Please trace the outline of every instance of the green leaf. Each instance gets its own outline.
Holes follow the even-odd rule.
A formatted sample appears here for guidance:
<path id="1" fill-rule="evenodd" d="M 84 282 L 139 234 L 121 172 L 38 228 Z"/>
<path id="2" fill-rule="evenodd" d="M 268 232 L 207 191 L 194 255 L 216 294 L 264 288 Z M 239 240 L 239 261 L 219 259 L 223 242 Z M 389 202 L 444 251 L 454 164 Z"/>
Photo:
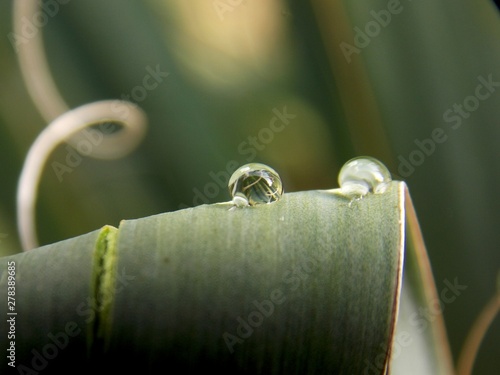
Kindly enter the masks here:
<path id="1" fill-rule="evenodd" d="M 351 200 L 342 195 L 339 189 L 290 193 L 274 204 L 234 209 L 230 202 L 202 206 L 140 219 L 122 221 L 119 230 L 110 227 L 22 254 L 0 259 L 1 272 L 0 297 L 5 301 L 7 262 L 16 261 L 16 309 L 19 319 L 16 328 L 16 362 L 32 367 L 33 348 L 45 357 L 52 338 L 70 336 L 65 330 L 69 322 L 75 322 L 78 332 L 53 359 L 46 359 L 46 368 L 67 365 L 77 358 L 82 365 L 129 369 L 136 365 L 142 372 L 180 366 L 187 371 L 214 369 L 249 374 L 341 374 L 386 373 L 393 340 L 399 344 L 396 325 L 406 320 L 404 315 L 397 319 L 403 271 L 405 229 L 405 205 L 409 198 L 404 182 L 392 182 L 386 192 Z M 426 258 L 425 249 L 412 246 L 418 239 L 411 230 L 403 295 L 410 293 L 409 302 L 402 305 L 401 313 L 408 314 L 406 306 L 424 306 L 430 301 L 421 296 L 436 293 L 432 281 L 426 278 L 430 270 L 419 263 Z M 442 329 L 442 321 L 431 320 L 426 334 L 412 332 L 414 343 L 404 348 L 406 354 L 425 352 L 417 360 L 426 362 L 419 374 L 450 374 L 451 365 L 442 353 L 440 338 L 434 334 Z M 403 374 L 402 363 L 393 358 L 393 367 Z"/>

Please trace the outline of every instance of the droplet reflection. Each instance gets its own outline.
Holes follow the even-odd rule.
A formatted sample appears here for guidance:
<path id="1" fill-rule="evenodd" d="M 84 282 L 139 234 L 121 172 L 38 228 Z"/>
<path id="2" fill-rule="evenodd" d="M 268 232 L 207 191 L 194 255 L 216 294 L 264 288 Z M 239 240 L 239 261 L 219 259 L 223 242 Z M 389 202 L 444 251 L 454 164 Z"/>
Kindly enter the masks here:
<path id="1" fill-rule="evenodd" d="M 277 172 L 265 164 L 255 163 L 251 163 L 243 166 L 236 170 L 231 177 L 228 184 L 230 193 L 233 199 L 233 203 L 238 207 L 253 206 L 260 204 L 268 204 L 279 200 L 283 193 L 283 189 L 281 180 Z"/>

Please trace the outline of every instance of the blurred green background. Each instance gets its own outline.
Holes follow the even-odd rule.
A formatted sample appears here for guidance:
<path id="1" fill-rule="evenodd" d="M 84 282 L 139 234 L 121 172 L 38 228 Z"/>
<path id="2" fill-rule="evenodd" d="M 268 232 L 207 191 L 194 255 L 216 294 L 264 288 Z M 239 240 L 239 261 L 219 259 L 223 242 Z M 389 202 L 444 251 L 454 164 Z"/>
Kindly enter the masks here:
<path id="1" fill-rule="evenodd" d="M 48 21 L 42 30 L 50 67 L 61 93 L 71 108 L 98 100 L 131 97 L 149 116 L 149 130 L 138 150 L 118 161 L 103 161 L 87 158 L 59 181 L 50 163 L 64 163 L 67 152 L 62 145 L 51 157 L 42 177 L 37 214 L 39 240 L 44 245 L 88 232 L 107 224 L 118 226 L 121 219 L 138 218 L 195 205 L 230 200 L 224 181 L 236 165 L 254 161 L 269 164 L 281 174 L 286 192 L 337 187 L 337 174 L 344 161 L 359 155 L 372 155 L 388 165 L 395 178 L 407 181 L 419 217 L 439 292 L 446 279 L 468 287 L 453 303 L 445 304 L 444 317 L 455 359 L 476 316 L 494 292 L 499 267 L 500 179 L 500 24 L 499 11 L 491 0 L 347 1 L 192 0 L 148 1 L 44 0 Z M 12 1 L 1 1 L 0 8 L 0 154 L 2 177 L 0 185 L 0 255 L 21 251 L 16 228 L 15 198 L 18 179 L 27 150 L 46 124 L 32 102 L 21 77 L 16 53 L 7 36 L 12 32 Z M 500 368 L 500 319 L 496 319 L 484 342 L 476 362 L 475 374 L 491 374 Z M 144 97 L 136 96 L 149 68 L 170 74 Z M 289 114 L 282 131 L 266 131 L 277 112 Z"/>

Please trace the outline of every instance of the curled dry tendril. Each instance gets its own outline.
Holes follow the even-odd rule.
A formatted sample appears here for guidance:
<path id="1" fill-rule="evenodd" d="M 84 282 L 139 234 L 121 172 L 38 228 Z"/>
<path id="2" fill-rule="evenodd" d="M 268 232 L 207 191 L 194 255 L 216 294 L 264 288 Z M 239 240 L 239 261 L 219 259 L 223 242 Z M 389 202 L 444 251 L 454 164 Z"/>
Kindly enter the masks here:
<path id="1" fill-rule="evenodd" d="M 123 128 L 119 131 L 109 134 L 102 134 L 103 138 L 98 147 L 93 148 L 88 156 L 103 159 L 112 159 L 122 157 L 134 149 L 143 138 L 147 123 L 146 115 L 139 107 L 130 102 L 115 100 L 107 100 L 90 103 L 70 110 L 58 90 L 50 71 L 44 50 L 41 28 L 37 28 L 37 32 L 24 39 L 17 51 L 22 75 L 30 95 L 40 113 L 49 124 L 35 140 L 28 153 L 23 166 L 17 189 L 17 223 L 21 244 L 24 251 L 34 248 L 38 246 L 35 221 L 35 211 L 38 187 L 44 166 L 51 153 L 60 143 L 67 142 L 76 148 L 83 137 L 80 131 L 93 125 L 105 123 L 117 123 Z M 13 8 L 14 34 L 23 36 L 23 20 L 32 18 L 39 9 L 41 1 L 16 1 Z"/>

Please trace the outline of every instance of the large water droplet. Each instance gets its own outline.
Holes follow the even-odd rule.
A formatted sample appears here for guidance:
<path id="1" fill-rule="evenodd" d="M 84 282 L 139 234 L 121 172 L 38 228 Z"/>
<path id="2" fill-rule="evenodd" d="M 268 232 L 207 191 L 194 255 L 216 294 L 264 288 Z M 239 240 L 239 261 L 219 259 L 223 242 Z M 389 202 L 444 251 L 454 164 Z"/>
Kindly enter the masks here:
<path id="1" fill-rule="evenodd" d="M 339 173 L 338 180 L 340 186 L 343 193 L 347 195 L 357 195 L 362 196 L 370 193 L 382 193 L 386 190 L 388 183 L 392 181 L 390 172 L 381 162 L 374 158 L 365 156 L 361 156 L 350 160 L 344 164 Z"/>
<path id="2" fill-rule="evenodd" d="M 277 172 L 265 164 L 255 163 L 251 163 L 243 166 L 236 170 L 231 177 L 228 184 L 229 190 L 235 205 L 239 207 L 243 206 L 263 204 L 271 203 L 279 200 L 283 193 L 283 189 L 281 180 Z"/>

